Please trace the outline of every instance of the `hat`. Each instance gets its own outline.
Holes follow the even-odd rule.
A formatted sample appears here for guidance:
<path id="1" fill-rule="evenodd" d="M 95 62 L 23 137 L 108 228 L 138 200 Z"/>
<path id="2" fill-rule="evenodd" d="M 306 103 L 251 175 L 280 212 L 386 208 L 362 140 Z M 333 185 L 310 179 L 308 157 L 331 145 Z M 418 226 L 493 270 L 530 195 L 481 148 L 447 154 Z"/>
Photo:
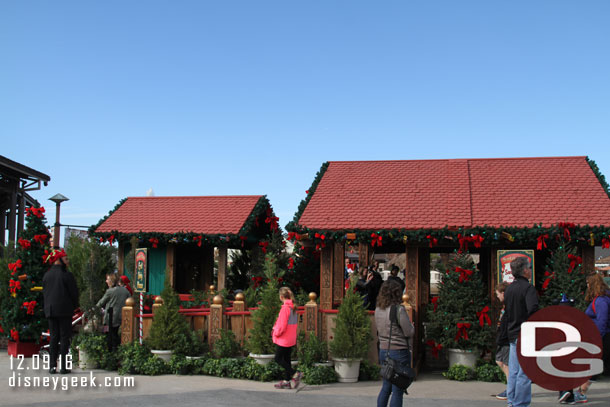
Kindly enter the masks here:
<path id="1" fill-rule="evenodd" d="M 121 275 L 123 276 L 120 276 L 121 281 L 125 284 L 126 284 L 126 285 L 130 283 L 130 282 L 129 278 L 125 275 Z"/>
<path id="2" fill-rule="evenodd" d="M 59 259 L 67 256 L 67 255 L 63 249 L 53 249 L 46 258 L 45 262 L 52 264 Z"/>

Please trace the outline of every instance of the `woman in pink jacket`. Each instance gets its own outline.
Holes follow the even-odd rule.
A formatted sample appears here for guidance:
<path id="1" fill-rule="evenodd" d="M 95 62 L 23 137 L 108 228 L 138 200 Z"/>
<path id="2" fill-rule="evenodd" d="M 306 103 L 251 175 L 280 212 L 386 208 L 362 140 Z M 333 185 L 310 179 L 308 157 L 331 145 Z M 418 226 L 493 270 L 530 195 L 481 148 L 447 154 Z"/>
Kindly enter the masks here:
<path id="1" fill-rule="evenodd" d="M 301 377 L 301 373 L 294 370 L 291 365 L 291 355 L 293 347 L 296 346 L 298 317 L 294 303 L 294 296 L 291 290 L 285 286 L 279 289 L 279 295 L 280 299 L 283 303 L 276 321 L 272 330 L 272 339 L 276 346 L 275 361 L 285 370 L 284 375 L 284 379 L 279 383 L 275 384 L 275 388 L 282 389 L 289 389 L 298 387 Z"/>

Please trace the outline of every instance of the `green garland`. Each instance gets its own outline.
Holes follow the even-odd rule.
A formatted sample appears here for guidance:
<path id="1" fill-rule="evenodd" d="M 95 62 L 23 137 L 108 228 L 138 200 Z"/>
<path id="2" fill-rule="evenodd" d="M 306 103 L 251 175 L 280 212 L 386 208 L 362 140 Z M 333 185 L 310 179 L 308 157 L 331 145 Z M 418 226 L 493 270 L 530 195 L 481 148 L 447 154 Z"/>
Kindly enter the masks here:
<path id="1" fill-rule="evenodd" d="M 540 237 L 544 235 L 549 235 L 545 240 L 547 244 L 553 240 L 564 236 L 566 229 L 558 224 L 546 228 L 539 224 L 531 227 L 492 227 L 486 226 L 471 228 L 463 228 L 423 229 L 414 230 L 404 229 L 356 230 L 328 230 L 312 229 L 299 225 L 292 229 L 294 233 L 304 235 L 318 247 L 322 247 L 330 240 L 352 244 L 359 243 L 374 244 L 381 247 L 387 243 L 398 243 L 416 245 L 428 245 L 432 247 L 458 247 L 460 243 L 460 237 L 467 239 L 476 236 L 481 238 L 480 243 L 484 246 L 494 246 L 498 245 L 507 246 L 507 243 L 517 246 L 536 246 Z M 570 239 L 591 246 L 600 245 L 603 239 L 610 239 L 610 227 L 602 226 L 577 225 L 569 228 Z M 468 241 L 468 249 L 474 249 L 474 241 Z M 355 234 L 354 238 L 348 239 L 348 233 Z M 297 238 L 293 233 L 288 237 Z"/>
<path id="2" fill-rule="evenodd" d="M 294 216 L 293 220 L 289 222 L 286 226 L 286 230 L 296 232 L 298 227 L 298 222 L 303 212 L 316 191 L 318 185 L 329 166 L 329 162 L 324 162 L 320 169 L 317 173 L 315 178 L 311 186 L 307 191 L 307 197 L 300 202 L 298 209 Z"/>
<path id="3" fill-rule="evenodd" d="M 257 241 L 257 236 L 261 238 L 267 236 L 271 233 L 271 224 L 264 221 L 269 217 L 276 217 L 269 201 L 266 196 L 260 197 L 240 230 L 237 234 L 230 233 L 222 234 L 206 234 L 182 231 L 174 233 L 148 232 L 124 233 L 117 230 L 113 230 L 109 232 L 96 232 L 97 228 L 117 210 L 128 198 L 122 199 L 108 215 L 103 218 L 96 224 L 89 228 L 89 235 L 97 238 L 101 241 L 115 240 L 120 241 L 129 241 L 135 237 L 145 246 L 165 245 L 169 243 L 198 243 L 201 237 L 201 244 L 217 246 L 224 245 L 231 247 L 241 248 L 242 244 L 251 245 Z M 244 242 L 240 236 L 248 237 Z M 278 230 L 281 231 L 278 224 Z"/>
<path id="4" fill-rule="evenodd" d="M 598 179 L 604 190 L 610 199 L 610 187 L 608 183 L 606 182 L 605 177 L 601 172 L 598 167 L 594 160 L 589 159 L 589 157 L 586 157 L 587 162 Z"/>

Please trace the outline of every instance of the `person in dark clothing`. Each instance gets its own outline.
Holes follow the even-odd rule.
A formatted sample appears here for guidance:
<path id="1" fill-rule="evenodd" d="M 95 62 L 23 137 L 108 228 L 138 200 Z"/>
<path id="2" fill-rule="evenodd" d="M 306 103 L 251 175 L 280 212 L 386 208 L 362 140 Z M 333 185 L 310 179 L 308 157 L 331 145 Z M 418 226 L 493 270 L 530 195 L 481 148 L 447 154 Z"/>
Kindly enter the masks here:
<path id="1" fill-rule="evenodd" d="M 393 265 L 390 272 L 390 275 L 387 280 L 391 280 L 395 281 L 400 284 L 401 288 L 401 293 L 404 293 L 405 287 L 405 282 L 399 277 L 398 276 L 399 271 L 399 267 L 395 265 Z"/>
<path id="2" fill-rule="evenodd" d="M 365 287 L 367 294 L 367 299 L 368 303 L 364 305 L 369 309 L 367 310 L 375 310 L 378 295 L 380 288 L 383 283 L 383 279 L 379 273 L 373 269 L 368 272 L 367 281 Z"/>
<path id="3" fill-rule="evenodd" d="M 538 297 L 535 288 L 529 281 L 531 277 L 531 266 L 528 259 L 524 257 L 519 257 L 510 263 L 511 270 L 514 280 L 507 288 L 505 292 L 505 317 L 507 321 L 507 330 L 510 348 L 509 359 L 509 373 L 507 385 L 507 403 L 513 407 L 528 407 L 531 402 L 531 382 L 520 366 L 517 354 L 517 341 L 522 323 L 526 322 L 528 318 L 538 310 Z"/>
<path id="4" fill-rule="evenodd" d="M 66 356 L 69 350 L 72 331 L 72 318 L 74 311 L 79 305 L 79 296 L 77 284 L 72 273 L 67 270 L 68 262 L 64 250 L 54 249 L 45 261 L 53 265 L 44 275 L 42 284 L 43 288 L 44 308 L 45 315 L 49 322 L 50 338 L 50 365 L 49 373 L 53 374 L 57 373 L 57 366 L 58 352 L 60 357 L 60 374 L 70 373 L 66 366 Z"/>

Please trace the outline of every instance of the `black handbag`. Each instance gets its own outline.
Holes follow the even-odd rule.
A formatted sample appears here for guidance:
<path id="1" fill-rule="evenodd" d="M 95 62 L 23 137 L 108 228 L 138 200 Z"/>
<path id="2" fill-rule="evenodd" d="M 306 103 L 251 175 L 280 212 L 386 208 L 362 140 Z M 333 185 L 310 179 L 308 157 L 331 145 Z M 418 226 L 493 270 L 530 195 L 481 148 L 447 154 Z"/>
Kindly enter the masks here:
<path id="1" fill-rule="evenodd" d="M 383 379 L 387 380 L 394 385 L 402 389 L 408 395 L 407 389 L 413 381 L 416 375 L 414 370 L 410 367 L 402 367 L 399 362 L 389 357 L 389 353 L 391 346 L 391 341 L 392 329 L 395 319 L 397 322 L 397 314 L 396 305 L 392 305 L 390 311 L 390 331 L 388 343 L 388 349 L 385 360 L 382 363 L 380 373 Z"/>

